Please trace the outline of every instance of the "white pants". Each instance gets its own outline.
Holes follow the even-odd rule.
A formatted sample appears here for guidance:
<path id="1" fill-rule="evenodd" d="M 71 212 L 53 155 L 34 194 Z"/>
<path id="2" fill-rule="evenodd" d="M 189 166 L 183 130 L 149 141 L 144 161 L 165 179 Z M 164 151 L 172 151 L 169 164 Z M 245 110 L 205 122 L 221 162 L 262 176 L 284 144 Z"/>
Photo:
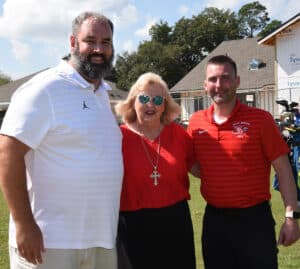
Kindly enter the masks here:
<path id="1" fill-rule="evenodd" d="M 16 248 L 10 247 L 9 251 L 10 257 L 10 269 L 117 269 L 117 258 L 116 249 L 107 249 L 99 247 L 79 250 L 75 249 L 47 249 L 42 255 L 43 263 L 41 264 L 35 265 L 26 261 L 23 257 L 20 256 Z"/>

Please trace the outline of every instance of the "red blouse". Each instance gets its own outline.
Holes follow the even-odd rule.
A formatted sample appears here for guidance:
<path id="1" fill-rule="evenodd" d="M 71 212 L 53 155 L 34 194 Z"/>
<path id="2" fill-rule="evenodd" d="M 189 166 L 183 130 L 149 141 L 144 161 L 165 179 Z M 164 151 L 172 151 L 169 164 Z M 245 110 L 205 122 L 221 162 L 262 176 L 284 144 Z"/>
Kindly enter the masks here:
<path id="1" fill-rule="evenodd" d="M 185 199 L 190 199 L 189 190 L 189 184 L 188 171 L 195 162 L 193 151 L 193 144 L 191 138 L 181 126 L 175 123 L 172 123 L 165 126 L 159 137 L 152 141 L 137 134 L 124 125 L 120 126 L 123 134 L 123 143 L 124 173 L 123 186 L 121 196 L 121 211 L 131 211 L 146 208 L 158 208 L 168 206 Z M 154 169 L 152 164 L 156 163 L 158 144 L 160 140 L 160 151 L 157 170 L 160 176 L 157 180 L 158 184 L 154 185 L 154 179 L 150 177 Z M 143 145 L 142 139 L 143 139 L 146 150 Z"/>

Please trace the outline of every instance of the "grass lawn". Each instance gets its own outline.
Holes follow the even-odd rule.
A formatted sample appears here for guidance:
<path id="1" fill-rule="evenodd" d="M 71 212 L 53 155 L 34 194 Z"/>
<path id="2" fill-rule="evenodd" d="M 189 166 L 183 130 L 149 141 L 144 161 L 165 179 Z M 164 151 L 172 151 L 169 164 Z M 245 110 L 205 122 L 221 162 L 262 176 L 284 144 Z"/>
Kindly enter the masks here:
<path id="1" fill-rule="evenodd" d="M 197 264 L 197 269 L 204 269 L 202 258 L 201 251 L 201 235 L 202 217 L 204 210 L 205 202 L 201 198 L 199 192 L 199 181 L 191 176 L 191 185 L 190 192 L 192 197 L 190 203 L 191 212 L 194 226 L 194 231 L 196 252 Z M 278 258 L 279 264 L 279 269 L 300 269 L 300 240 L 293 245 L 289 247 L 279 247 L 279 254 Z M 284 214 L 285 212 L 281 198 L 280 193 L 272 190 L 272 199 L 271 201 L 272 205 L 272 209 L 275 220 L 277 224 L 276 227 L 276 231 L 278 235 L 278 233 L 282 223 L 284 220 Z"/>
<path id="2" fill-rule="evenodd" d="M 1 191 L 0 192 L 0 268 L 3 269 L 9 269 L 8 250 L 8 246 L 7 241 L 8 241 L 7 237 L 8 225 L 8 212 L 7 208 L 4 203 Z"/>
<path id="3" fill-rule="evenodd" d="M 190 204 L 194 227 L 195 237 L 196 252 L 197 262 L 197 269 L 202 269 L 204 268 L 202 260 L 201 251 L 201 241 L 200 243 L 202 217 L 205 203 L 201 198 L 199 192 L 199 181 L 191 176 L 191 186 L 190 190 L 192 198 Z M 7 240 L 8 212 L 5 206 L 3 201 L 1 191 L 0 194 L 0 269 L 9 269 L 8 260 Z M 278 257 L 280 269 L 300 269 L 300 240 L 292 246 L 288 247 L 279 247 L 279 257 Z M 277 234 L 281 225 L 284 220 L 284 209 L 281 200 L 280 194 L 276 191 L 272 191 L 272 208 L 273 212 L 276 222 Z"/>

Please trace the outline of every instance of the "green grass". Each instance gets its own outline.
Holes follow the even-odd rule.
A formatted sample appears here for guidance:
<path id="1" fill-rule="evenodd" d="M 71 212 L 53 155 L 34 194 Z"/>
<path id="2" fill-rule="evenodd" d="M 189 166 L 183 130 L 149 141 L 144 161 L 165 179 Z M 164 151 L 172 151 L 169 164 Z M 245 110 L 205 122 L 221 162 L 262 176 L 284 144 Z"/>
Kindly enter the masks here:
<path id="1" fill-rule="evenodd" d="M 203 199 L 201 198 L 199 189 L 200 183 L 198 179 L 191 177 L 191 183 L 190 192 L 192 197 L 190 203 L 191 212 L 193 221 L 194 228 L 195 244 L 196 249 L 197 269 L 204 269 L 202 258 L 201 251 L 201 236 L 202 218 L 204 211 L 205 203 Z M 279 263 L 279 269 L 300 269 L 300 240 L 291 246 L 287 247 L 280 246 L 279 249 L 278 261 Z M 284 216 L 285 210 L 281 198 L 280 193 L 272 190 L 272 201 L 271 199 L 273 213 L 276 223 L 276 231 L 278 236 L 280 227 L 285 219 Z"/>
<path id="2" fill-rule="evenodd" d="M 0 268 L 3 269 L 9 269 L 8 250 L 8 243 L 7 245 L 8 239 L 7 233 L 8 229 L 8 212 L 7 208 L 4 203 L 1 191 L 0 192 Z"/>
<path id="3" fill-rule="evenodd" d="M 204 269 L 201 253 L 201 234 L 202 218 L 204 210 L 205 204 L 199 193 L 199 180 L 191 177 L 191 186 L 190 190 L 192 198 L 190 202 L 192 217 L 194 226 L 195 240 L 196 251 L 197 265 L 197 269 Z M 0 269 L 9 269 L 8 253 L 7 244 L 8 216 L 8 212 L 3 200 L 1 192 L 0 193 Z M 278 257 L 280 269 L 300 269 L 300 240 L 297 243 L 289 247 L 279 247 L 279 257 Z M 276 227 L 277 235 L 284 219 L 284 208 L 281 200 L 280 193 L 272 190 L 272 206 L 273 214 L 277 224 Z"/>
<path id="4" fill-rule="evenodd" d="M 200 189 L 199 191 L 200 185 L 200 180 L 191 176 L 190 177 L 190 189 L 191 199 L 189 203 L 191 211 L 192 218 L 194 229 L 194 236 L 196 252 L 197 269 L 201 269 L 204 268 L 201 252 L 201 236 L 202 218 L 204 211 L 205 204 L 204 200 L 200 197 Z"/>

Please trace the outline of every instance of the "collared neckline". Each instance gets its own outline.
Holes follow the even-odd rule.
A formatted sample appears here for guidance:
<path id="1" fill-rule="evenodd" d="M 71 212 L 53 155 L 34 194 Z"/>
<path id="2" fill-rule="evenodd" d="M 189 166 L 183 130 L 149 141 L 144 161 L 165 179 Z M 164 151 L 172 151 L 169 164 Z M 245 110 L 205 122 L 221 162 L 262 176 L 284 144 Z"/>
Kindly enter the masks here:
<path id="1" fill-rule="evenodd" d="M 218 125 L 226 124 L 233 116 L 239 109 L 241 105 L 240 101 L 238 100 L 240 99 L 236 99 L 236 103 L 235 106 L 229 116 L 227 120 L 224 122 L 220 124 L 216 123 L 214 120 L 214 115 L 213 117 L 214 111 L 214 107 L 213 103 L 208 109 L 208 111 L 207 115 L 210 123 L 212 123 Z"/>

